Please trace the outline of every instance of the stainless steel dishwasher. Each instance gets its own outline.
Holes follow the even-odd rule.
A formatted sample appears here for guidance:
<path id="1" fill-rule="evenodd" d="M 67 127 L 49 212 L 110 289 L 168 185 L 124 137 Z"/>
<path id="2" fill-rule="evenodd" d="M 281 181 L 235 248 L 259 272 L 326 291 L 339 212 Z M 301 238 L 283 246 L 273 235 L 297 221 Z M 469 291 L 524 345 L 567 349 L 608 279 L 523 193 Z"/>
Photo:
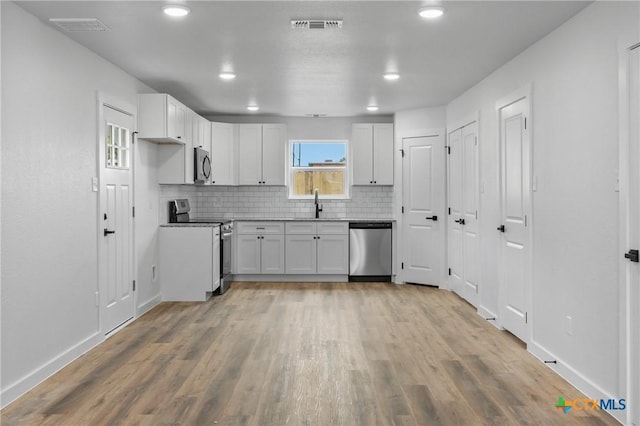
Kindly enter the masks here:
<path id="1" fill-rule="evenodd" d="M 392 270 L 392 226 L 391 222 L 350 222 L 349 226 L 350 260 L 349 281 L 390 281 Z"/>

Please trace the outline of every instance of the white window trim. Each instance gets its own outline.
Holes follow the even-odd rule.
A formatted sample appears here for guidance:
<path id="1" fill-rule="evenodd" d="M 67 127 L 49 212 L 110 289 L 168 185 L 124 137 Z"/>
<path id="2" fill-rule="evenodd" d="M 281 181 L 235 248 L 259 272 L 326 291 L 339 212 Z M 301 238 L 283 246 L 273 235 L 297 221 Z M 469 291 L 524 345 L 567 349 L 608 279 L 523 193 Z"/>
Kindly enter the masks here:
<path id="1" fill-rule="evenodd" d="M 345 139 L 314 139 L 310 140 L 300 139 L 289 139 L 287 147 L 287 176 L 288 198 L 294 200 L 314 200 L 314 195 L 297 195 L 293 194 L 293 170 L 313 170 L 313 167 L 293 167 L 291 163 L 292 149 L 293 144 L 298 143 L 340 143 L 345 145 L 345 155 L 347 159 L 344 167 L 323 167 L 322 170 L 344 170 L 344 185 L 345 191 L 344 195 L 319 195 L 319 199 L 326 200 L 345 200 L 350 199 L 350 161 L 349 156 L 350 152 L 349 147 L 349 141 Z"/>

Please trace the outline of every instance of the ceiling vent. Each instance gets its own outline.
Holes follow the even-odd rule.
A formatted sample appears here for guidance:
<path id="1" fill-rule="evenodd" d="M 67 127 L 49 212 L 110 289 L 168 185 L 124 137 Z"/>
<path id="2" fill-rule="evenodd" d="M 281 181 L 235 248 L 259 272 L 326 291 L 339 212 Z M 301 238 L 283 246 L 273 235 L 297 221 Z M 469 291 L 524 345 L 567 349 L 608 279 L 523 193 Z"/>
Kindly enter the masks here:
<path id="1" fill-rule="evenodd" d="M 48 21 L 55 25 L 63 31 L 68 32 L 101 32 L 110 31 L 110 28 L 108 27 L 97 18 L 53 18 Z"/>
<path id="2" fill-rule="evenodd" d="M 291 20 L 291 28 L 294 29 L 341 29 L 343 24 L 343 20 Z"/>

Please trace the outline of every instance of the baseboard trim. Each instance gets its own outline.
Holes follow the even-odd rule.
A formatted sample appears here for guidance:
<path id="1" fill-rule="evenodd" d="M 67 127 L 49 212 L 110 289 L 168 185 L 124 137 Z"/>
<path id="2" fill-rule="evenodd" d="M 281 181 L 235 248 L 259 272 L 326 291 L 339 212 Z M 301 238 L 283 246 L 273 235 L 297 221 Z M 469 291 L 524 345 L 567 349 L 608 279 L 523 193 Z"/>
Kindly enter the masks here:
<path id="1" fill-rule="evenodd" d="M 139 317 L 143 315 L 148 312 L 156 306 L 162 302 L 162 298 L 161 294 L 159 294 L 154 297 L 150 299 L 146 302 L 138 306 L 137 310 L 137 314 L 136 317 Z"/>
<path id="2" fill-rule="evenodd" d="M 555 359 L 556 363 L 545 363 L 545 365 L 589 398 L 596 399 L 618 399 L 618 397 L 609 393 L 600 387 L 588 378 L 573 368 L 568 364 L 538 343 L 532 340 L 527 346 L 528 351 L 543 362 Z M 626 421 L 626 411 L 606 411 L 622 424 Z M 550 395 L 550 403 L 553 403 L 552 399 L 558 397 L 558 395 Z"/>
<path id="3" fill-rule="evenodd" d="M 282 282 L 348 282 L 348 275 L 265 275 L 237 274 L 233 276 L 233 281 L 244 282 L 275 282 L 273 281 Z"/>
<path id="4" fill-rule="evenodd" d="M 16 382 L 10 385 L 0 393 L 0 408 L 4 408 L 60 370 L 105 340 L 105 336 L 97 332 L 79 343 L 73 346 Z"/>
<path id="5" fill-rule="evenodd" d="M 485 307 L 481 305 L 477 307 L 477 312 L 479 316 L 480 316 L 495 327 L 500 330 L 504 329 L 500 326 L 499 320 L 498 316 L 496 314 Z M 490 318 L 495 318 L 492 320 L 487 320 Z"/>

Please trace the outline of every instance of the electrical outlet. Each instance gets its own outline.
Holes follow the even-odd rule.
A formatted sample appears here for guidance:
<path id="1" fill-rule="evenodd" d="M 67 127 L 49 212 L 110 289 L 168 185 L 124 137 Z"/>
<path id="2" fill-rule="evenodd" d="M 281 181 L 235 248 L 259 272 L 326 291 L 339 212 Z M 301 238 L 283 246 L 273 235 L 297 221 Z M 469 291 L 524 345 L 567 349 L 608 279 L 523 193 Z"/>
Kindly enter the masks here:
<path id="1" fill-rule="evenodd" d="M 98 187 L 99 183 L 98 181 L 98 177 L 92 177 L 91 180 L 91 186 L 92 192 L 98 192 Z"/>
<path id="2" fill-rule="evenodd" d="M 538 189 L 538 182 L 537 175 L 534 175 L 532 181 L 532 191 L 536 192 Z"/>
<path id="3" fill-rule="evenodd" d="M 567 315 L 566 318 L 566 333 L 571 336 L 572 334 L 573 336 L 573 320 L 571 316 Z"/>

